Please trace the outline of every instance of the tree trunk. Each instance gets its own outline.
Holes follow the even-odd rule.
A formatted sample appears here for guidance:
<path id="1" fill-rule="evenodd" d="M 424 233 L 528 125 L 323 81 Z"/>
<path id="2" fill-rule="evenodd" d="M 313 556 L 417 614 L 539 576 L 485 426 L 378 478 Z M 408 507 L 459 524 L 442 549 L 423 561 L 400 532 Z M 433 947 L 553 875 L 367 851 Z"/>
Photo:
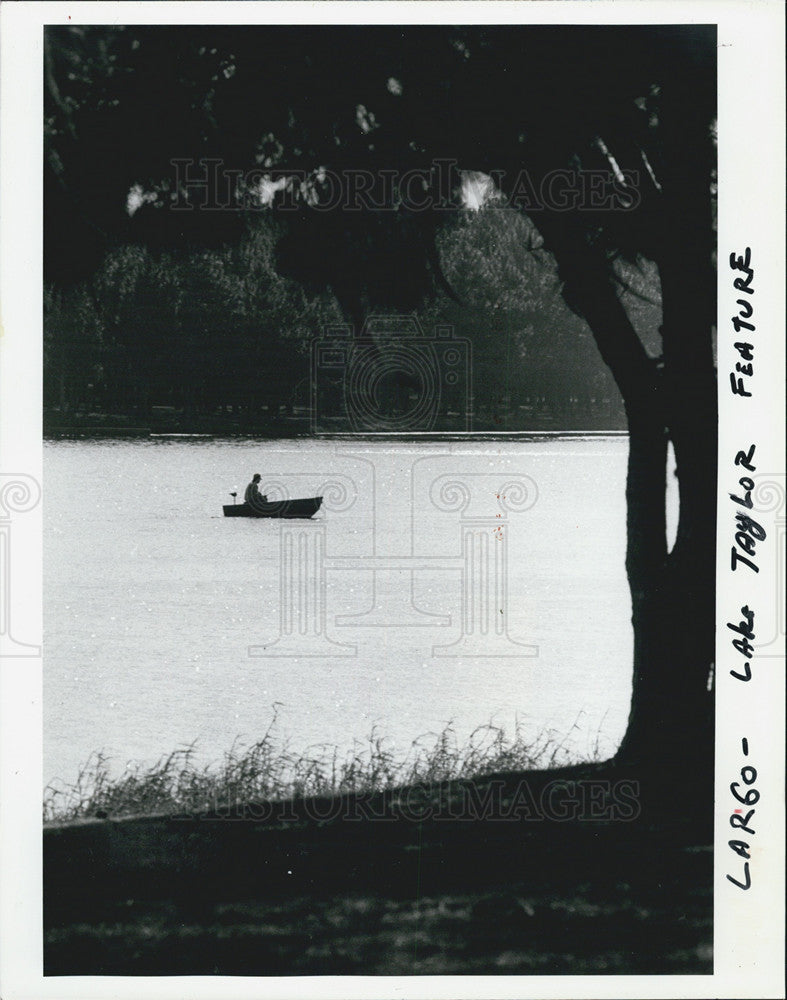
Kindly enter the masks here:
<path id="1" fill-rule="evenodd" d="M 714 154 L 709 135 L 716 105 L 712 75 L 687 61 L 671 77 L 662 90 L 661 107 L 664 156 L 660 175 L 663 187 L 662 228 L 657 253 L 663 302 L 664 396 L 667 427 L 674 448 L 680 497 L 680 515 L 676 542 L 662 573 L 663 595 L 656 600 L 652 634 L 641 659 L 646 672 L 662 678 L 659 692 L 650 681 L 641 679 L 622 753 L 641 753 L 662 732 L 669 734 L 669 744 L 660 747 L 671 770 L 691 767 L 701 788 L 712 793 L 714 724 L 711 675 L 715 653 L 715 561 L 717 464 L 717 389 L 712 348 L 712 328 L 715 322 L 715 273 L 712 265 L 714 242 L 710 184 Z"/>
<path id="2" fill-rule="evenodd" d="M 615 760 L 631 767 L 647 784 L 652 803 L 662 802 L 690 780 L 693 788 L 712 793 L 712 698 L 706 685 L 713 654 L 715 462 L 715 378 L 702 345 L 710 342 L 709 324 L 698 325 L 697 309 L 685 309 L 686 298 L 694 293 L 697 260 L 687 269 L 685 260 L 664 268 L 662 282 L 665 321 L 673 324 L 665 338 L 665 368 L 649 359 L 611 283 L 606 261 L 586 244 L 581 228 L 564 219 L 538 221 L 548 246 L 556 258 L 568 301 L 585 317 L 623 395 L 629 427 L 629 454 L 627 474 L 627 573 L 631 590 L 634 643 L 632 698 L 628 728 Z M 678 465 L 681 512 L 677 542 L 672 553 L 667 554 L 666 525 L 667 444 L 672 438 Z M 695 360 L 684 369 L 687 355 Z M 686 245 L 697 251 L 698 241 Z"/>

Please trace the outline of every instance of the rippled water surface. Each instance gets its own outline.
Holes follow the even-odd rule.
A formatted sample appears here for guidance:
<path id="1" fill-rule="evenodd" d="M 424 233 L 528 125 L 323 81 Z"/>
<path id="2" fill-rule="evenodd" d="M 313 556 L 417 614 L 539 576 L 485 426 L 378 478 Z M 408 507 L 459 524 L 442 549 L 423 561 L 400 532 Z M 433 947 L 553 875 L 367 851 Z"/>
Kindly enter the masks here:
<path id="1" fill-rule="evenodd" d="M 374 725 L 401 753 L 417 738 L 453 723 L 460 739 L 486 722 L 564 737 L 570 757 L 613 751 L 624 731 L 630 694 L 631 652 L 630 602 L 624 570 L 626 438 L 600 436 L 478 443 L 253 442 L 198 439 L 48 443 L 45 452 L 45 744 L 44 777 L 72 781 L 91 751 L 106 750 L 120 770 L 128 760 L 150 761 L 196 739 L 201 761 L 215 761 L 237 739 L 259 739 L 277 705 L 279 734 L 296 750 L 323 742 L 346 748 L 367 737 Z M 282 489 L 297 497 L 324 493 L 327 503 L 313 522 L 225 519 L 220 506 L 258 471 L 272 496 Z"/>

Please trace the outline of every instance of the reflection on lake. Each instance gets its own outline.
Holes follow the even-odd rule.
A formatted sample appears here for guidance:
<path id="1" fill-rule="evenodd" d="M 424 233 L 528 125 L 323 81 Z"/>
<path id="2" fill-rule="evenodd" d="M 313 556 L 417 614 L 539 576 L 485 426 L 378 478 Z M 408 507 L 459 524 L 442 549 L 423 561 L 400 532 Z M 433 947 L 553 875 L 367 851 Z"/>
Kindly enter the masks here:
<path id="1" fill-rule="evenodd" d="M 550 729 L 565 741 L 571 759 L 614 750 L 625 729 L 629 701 L 632 648 L 630 601 L 624 569 L 626 437 L 598 436 L 476 443 L 422 443 L 168 439 L 47 443 L 45 450 L 45 656 L 44 777 L 72 781 L 92 750 L 106 750 L 120 771 L 128 760 L 150 761 L 196 739 L 200 761 L 216 761 L 238 736 L 249 742 L 262 736 L 277 704 L 279 731 L 295 752 L 319 743 L 348 748 L 376 728 L 402 754 L 415 739 L 453 722 L 460 739 L 488 721 L 512 730 L 516 720 L 535 735 Z M 257 471 L 273 493 L 277 482 L 294 497 L 325 493 L 325 505 L 313 521 L 224 519 L 220 506 Z"/>

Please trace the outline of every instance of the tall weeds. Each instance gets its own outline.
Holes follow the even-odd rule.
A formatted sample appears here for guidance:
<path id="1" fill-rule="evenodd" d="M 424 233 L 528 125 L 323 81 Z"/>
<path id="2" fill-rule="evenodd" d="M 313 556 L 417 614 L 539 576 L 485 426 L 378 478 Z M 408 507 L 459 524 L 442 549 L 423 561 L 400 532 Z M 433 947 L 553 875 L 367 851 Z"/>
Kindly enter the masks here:
<path id="1" fill-rule="evenodd" d="M 430 733 L 415 740 L 404 755 L 397 755 L 375 726 L 365 742 L 358 741 L 343 754 L 336 746 L 317 745 L 297 754 L 276 733 L 276 713 L 262 738 L 248 746 L 236 741 L 217 764 L 198 765 L 196 743 L 176 750 L 152 765 L 128 764 L 122 776 L 113 775 L 110 759 L 100 751 L 92 754 L 71 786 L 59 781 L 48 784 L 44 794 L 44 822 L 63 822 L 81 818 L 195 812 L 246 802 L 279 801 L 303 797 L 376 792 L 402 787 L 481 776 L 497 772 L 545 769 L 569 763 L 565 739 L 548 730 L 536 739 L 527 736 L 518 720 L 512 733 L 490 723 L 479 727 L 461 744 L 451 722 L 439 733 Z M 599 759 L 598 736 L 587 760 Z M 572 729 L 578 729 L 579 716 Z"/>

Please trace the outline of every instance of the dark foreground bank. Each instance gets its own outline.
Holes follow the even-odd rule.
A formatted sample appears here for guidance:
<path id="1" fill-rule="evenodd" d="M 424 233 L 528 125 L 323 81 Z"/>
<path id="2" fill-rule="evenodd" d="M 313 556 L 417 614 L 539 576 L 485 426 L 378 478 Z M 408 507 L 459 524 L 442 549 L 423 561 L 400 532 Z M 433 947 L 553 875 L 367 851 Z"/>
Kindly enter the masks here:
<path id="1" fill-rule="evenodd" d="M 621 799 L 619 781 L 633 778 L 603 767 L 508 776 L 370 796 L 304 800 L 278 805 L 242 805 L 191 816 L 88 820 L 44 829 L 45 974 L 54 975 L 97 974 L 147 975 L 531 974 L 608 973 L 645 974 L 710 973 L 712 969 L 712 856 L 709 829 L 654 805 L 652 792 L 637 781 L 634 810 L 630 783 Z"/>

